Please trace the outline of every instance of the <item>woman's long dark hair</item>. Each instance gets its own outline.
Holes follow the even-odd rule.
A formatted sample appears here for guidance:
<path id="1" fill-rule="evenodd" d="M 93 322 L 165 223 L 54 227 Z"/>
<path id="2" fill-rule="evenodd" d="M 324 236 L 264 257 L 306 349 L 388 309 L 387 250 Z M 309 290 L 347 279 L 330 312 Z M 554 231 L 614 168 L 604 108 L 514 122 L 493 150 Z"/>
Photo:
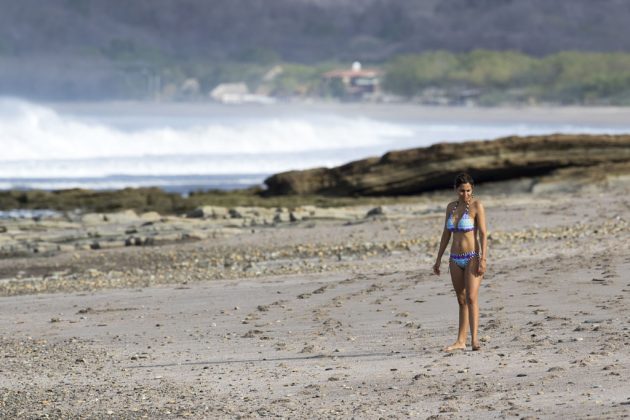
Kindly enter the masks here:
<path id="1" fill-rule="evenodd" d="M 474 181 L 472 177 L 467 173 L 459 173 L 455 178 L 454 183 L 456 190 L 460 185 L 468 183 L 472 186 L 474 186 Z"/>

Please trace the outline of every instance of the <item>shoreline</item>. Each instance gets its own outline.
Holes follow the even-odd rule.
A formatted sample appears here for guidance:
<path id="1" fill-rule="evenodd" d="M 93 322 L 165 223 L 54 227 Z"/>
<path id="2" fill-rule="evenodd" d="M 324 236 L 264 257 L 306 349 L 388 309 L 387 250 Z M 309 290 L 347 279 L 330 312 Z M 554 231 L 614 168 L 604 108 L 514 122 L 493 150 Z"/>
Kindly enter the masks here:
<path id="1" fill-rule="evenodd" d="M 40 102 L 59 111 L 81 114 L 99 113 L 107 115 L 107 110 L 111 112 L 113 106 L 117 111 L 148 113 L 155 115 L 180 115 L 197 116 L 212 115 L 217 116 L 237 110 L 255 113 L 262 116 L 277 116 L 298 115 L 302 113 L 334 113 L 346 116 L 362 116 L 374 118 L 392 118 L 400 120 L 427 122 L 443 122 L 457 120 L 467 123 L 536 123 L 540 124 L 561 122 L 569 124 L 619 127 L 630 128 L 630 107 L 594 106 L 504 106 L 500 107 L 430 106 L 407 103 L 350 103 L 319 101 L 280 102 L 268 105 L 251 104 L 229 105 L 206 102 L 152 102 L 130 101 L 107 101 L 89 102 L 79 101 L 77 102 Z"/>
<path id="2" fill-rule="evenodd" d="M 559 134 L 553 135 L 508 136 L 490 140 L 472 141 L 460 144 L 436 143 L 429 146 L 390 150 L 381 155 L 346 162 L 337 166 L 279 172 L 266 178 L 263 185 L 228 190 L 214 189 L 179 192 L 172 192 L 159 187 L 126 188 L 114 190 L 94 190 L 77 188 L 56 190 L 34 189 L 0 190 L 0 207 L 3 211 L 42 209 L 79 212 L 109 212 L 131 210 L 138 212 L 156 211 L 162 214 L 186 214 L 204 206 L 224 206 L 293 207 L 311 205 L 327 207 L 368 204 L 384 204 L 397 201 L 404 201 L 450 188 L 450 179 L 463 168 L 475 176 L 479 184 L 492 190 L 507 190 L 515 186 L 518 191 L 535 193 L 544 190 L 576 190 L 595 183 L 599 186 L 624 182 L 630 172 L 628 143 L 630 135 L 581 134 Z M 468 155 L 484 157 L 476 161 L 471 160 Z M 460 150 L 467 150 L 466 156 L 461 156 Z"/>

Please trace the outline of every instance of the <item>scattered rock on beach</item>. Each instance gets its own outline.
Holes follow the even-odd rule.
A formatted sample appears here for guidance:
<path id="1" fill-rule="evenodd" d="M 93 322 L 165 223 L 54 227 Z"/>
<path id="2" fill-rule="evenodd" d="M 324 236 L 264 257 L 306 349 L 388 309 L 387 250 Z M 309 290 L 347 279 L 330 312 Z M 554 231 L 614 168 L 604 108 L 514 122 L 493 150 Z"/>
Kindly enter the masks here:
<path id="1" fill-rule="evenodd" d="M 203 218 L 224 219 L 229 217 L 229 213 L 227 208 L 223 207 L 215 206 L 203 206 L 195 209 L 187 213 L 187 217 L 192 218 Z"/>

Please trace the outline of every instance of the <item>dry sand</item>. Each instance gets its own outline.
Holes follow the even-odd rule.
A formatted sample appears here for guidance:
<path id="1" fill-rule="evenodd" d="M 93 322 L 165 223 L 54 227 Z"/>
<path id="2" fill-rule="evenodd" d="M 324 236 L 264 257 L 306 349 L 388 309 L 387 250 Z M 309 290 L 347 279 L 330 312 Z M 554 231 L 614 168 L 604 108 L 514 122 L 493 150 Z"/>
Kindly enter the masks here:
<path id="1" fill-rule="evenodd" d="M 486 206 L 491 237 L 488 272 L 480 290 L 482 352 L 443 353 L 441 349 L 456 338 L 457 308 L 447 272 L 438 277 L 430 274 L 442 222 L 442 212 L 415 212 L 413 206 L 393 206 L 382 216 L 354 223 L 336 221 L 289 224 L 245 231 L 237 236 L 169 246 L 86 251 L 77 254 L 3 261 L 3 273 L 9 264 L 46 271 L 76 262 L 76 282 L 90 276 L 88 270 L 126 272 L 131 288 L 33 294 L 0 298 L 0 417 L 190 418 L 621 418 L 630 413 L 630 333 L 629 329 L 630 269 L 630 187 L 619 186 L 564 194 L 480 196 Z M 204 278 L 204 262 L 223 252 L 232 255 L 259 249 L 279 271 L 238 271 L 228 279 Z M 165 272 L 170 276 L 159 285 L 151 282 Z M 436 197 L 435 207 L 445 206 L 447 197 Z"/>

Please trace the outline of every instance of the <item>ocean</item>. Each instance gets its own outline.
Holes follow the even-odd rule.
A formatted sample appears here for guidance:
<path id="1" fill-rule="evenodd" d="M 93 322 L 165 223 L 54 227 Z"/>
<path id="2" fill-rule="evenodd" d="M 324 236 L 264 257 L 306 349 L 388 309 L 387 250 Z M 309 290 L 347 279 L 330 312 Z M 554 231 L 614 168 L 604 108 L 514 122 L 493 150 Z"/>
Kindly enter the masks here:
<path id="1" fill-rule="evenodd" d="M 505 136 L 557 133 L 630 133 L 630 120 L 617 119 L 614 123 L 559 112 L 539 110 L 533 114 L 515 109 L 508 112 L 390 105 L 296 104 L 246 105 L 233 106 L 201 103 L 174 104 L 146 103 L 100 103 L 40 104 L 17 99 L 0 98 L 0 190 L 17 189 L 39 189 L 52 190 L 74 188 L 101 190 L 154 186 L 183 194 L 196 190 L 243 188 L 261 184 L 268 175 L 284 171 L 337 165 L 398 149 L 426 146 L 439 142 L 462 142 L 477 139 L 492 139 Z"/>

